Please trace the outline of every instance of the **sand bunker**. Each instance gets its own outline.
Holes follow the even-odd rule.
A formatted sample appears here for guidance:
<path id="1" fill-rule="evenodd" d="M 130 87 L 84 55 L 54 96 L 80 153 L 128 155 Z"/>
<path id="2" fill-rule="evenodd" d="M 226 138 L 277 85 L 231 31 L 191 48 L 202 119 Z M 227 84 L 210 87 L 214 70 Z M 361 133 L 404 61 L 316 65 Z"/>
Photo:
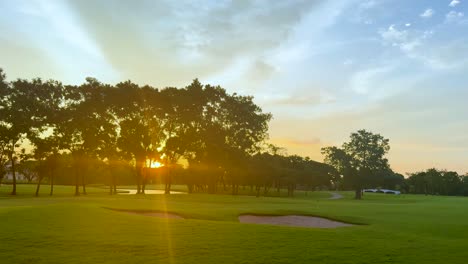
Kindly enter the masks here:
<path id="1" fill-rule="evenodd" d="M 339 227 L 354 226 L 351 224 L 330 220 L 325 218 L 316 217 L 296 215 L 278 216 L 269 216 L 247 215 L 241 215 L 238 220 L 242 223 L 265 224 L 273 225 L 292 226 L 299 227 L 322 228 L 335 228 Z"/>
<path id="2" fill-rule="evenodd" d="M 143 215 L 146 216 L 163 218 L 174 219 L 185 219 L 181 216 L 173 213 L 166 212 L 150 211 L 128 210 L 118 209 L 108 208 L 104 208 L 106 209 L 131 214 Z"/>

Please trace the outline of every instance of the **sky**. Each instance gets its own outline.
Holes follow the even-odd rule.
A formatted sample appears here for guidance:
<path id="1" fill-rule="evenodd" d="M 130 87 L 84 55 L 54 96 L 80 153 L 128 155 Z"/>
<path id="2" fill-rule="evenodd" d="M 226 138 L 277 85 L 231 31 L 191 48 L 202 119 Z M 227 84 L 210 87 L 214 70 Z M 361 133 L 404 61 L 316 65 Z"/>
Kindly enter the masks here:
<path id="1" fill-rule="evenodd" d="M 468 173 L 468 32 L 468 0 L 421 0 L 247 1 L 181 1 L 164 0 L 134 1 L 0 0 L 0 66 L 7 73 L 8 79 L 31 78 L 57 79 L 67 84 L 81 84 L 89 75 L 104 82 L 113 83 L 128 80 L 161 88 L 169 86 L 184 87 L 196 78 L 205 83 L 222 86 L 230 92 L 254 96 L 257 104 L 275 117 L 270 124 L 270 141 L 287 149 L 288 154 L 299 154 L 322 162 L 321 147 L 343 144 L 355 130 L 366 129 L 390 139 L 391 149 L 388 156 L 392 169 L 401 173 L 420 171 L 432 167 Z"/>

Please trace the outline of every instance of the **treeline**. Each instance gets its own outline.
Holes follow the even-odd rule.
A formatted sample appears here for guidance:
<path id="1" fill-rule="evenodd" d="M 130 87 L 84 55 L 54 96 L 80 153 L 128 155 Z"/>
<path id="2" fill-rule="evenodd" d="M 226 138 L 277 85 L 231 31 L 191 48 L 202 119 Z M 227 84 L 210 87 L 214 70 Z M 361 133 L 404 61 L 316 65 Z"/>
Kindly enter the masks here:
<path id="1" fill-rule="evenodd" d="M 425 171 L 408 174 L 408 178 L 404 180 L 403 190 L 408 193 L 431 195 L 439 195 L 462 196 L 468 196 L 468 174 L 464 175 L 459 175 L 456 171 L 439 170 L 432 168 Z"/>
<path id="2" fill-rule="evenodd" d="M 162 89 L 138 85 L 128 80 L 111 86 L 89 77 L 82 85 L 66 85 L 54 80 L 44 81 L 40 79 L 26 80 L 21 78 L 7 83 L 5 74 L 0 70 L 0 180 L 9 169 L 13 179 L 12 195 L 16 194 L 16 174 L 19 168 L 23 174 L 32 175 L 37 179 L 37 195 L 42 181 L 46 178 L 51 187 L 51 195 L 55 183 L 75 184 L 75 195 L 86 194 L 86 184 L 99 182 L 109 184 L 111 194 L 116 193 L 117 185 L 131 182 L 137 185 L 137 193 L 144 193 L 147 183 L 155 179 L 166 184 L 165 192 L 170 193 L 172 183 L 187 184 L 189 191 L 217 192 L 218 188 L 228 189 L 234 194 L 238 193 L 239 186 L 252 186 L 258 195 L 267 194 L 271 188 L 287 188 L 290 196 L 297 187 L 313 189 L 319 186 L 330 186 L 333 179 L 333 167 L 298 156 L 279 155 L 277 148 L 266 143 L 268 136 L 268 122 L 272 117 L 253 102 L 253 97 L 227 93 L 225 89 L 218 86 L 202 85 L 197 79 L 185 88 L 170 87 Z M 31 152 L 20 148 L 25 145 L 31 146 Z"/>
<path id="3" fill-rule="evenodd" d="M 398 190 L 404 193 L 440 195 L 468 195 L 468 174 L 464 176 L 458 175 L 458 172 L 432 169 L 422 172 L 408 174 L 407 178 L 400 174 L 393 172 L 386 157 L 386 155 L 390 149 L 389 140 L 380 135 L 364 130 L 360 130 L 351 134 L 349 142 L 343 143 L 341 147 L 332 146 L 323 148 L 322 153 L 325 157 L 325 162 L 335 169 L 331 172 L 334 173 L 335 184 L 338 188 L 346 190 L 355 190 L 355 199 L 361 199 L 363 189 L 368 188 L 377 188 Z"/>
<path id="4" fill-rule="evenodd" d="M 412 173 L 407 173 L 407 177 L 397 173 L 383 175 L 382 182 L 369 188 L 381 187 L 383 189 L 389 189 L 398 190 L 403 193 L 414 194 L 434 195 L 457 196 L 468 196 L 468 174 L 461 175 L 454 171 L 441 170 L 434 168 L 423 171 Z"/>

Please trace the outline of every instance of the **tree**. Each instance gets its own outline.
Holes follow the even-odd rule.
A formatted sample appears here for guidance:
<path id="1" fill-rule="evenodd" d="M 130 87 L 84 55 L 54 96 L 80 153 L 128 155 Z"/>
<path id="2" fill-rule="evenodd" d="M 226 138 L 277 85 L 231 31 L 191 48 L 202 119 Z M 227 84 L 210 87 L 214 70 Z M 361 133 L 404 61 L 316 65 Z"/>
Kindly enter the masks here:
<path id="1" fill-rule="evenodd" d="M 67 115 L 64 115 L 64 110 L 68 105 L 66 95 L 66 89 L 60 82 L 49 80 L 49 81 L 41 83 L 41 87 L 38 93 L 41 103 L 40 107 L 37 110 L 41 117 L 41 122 L 38 122 L 35 130 L 28 135 L 28 139 L 33 147 L 33 155 L 36 166 L 37 185 L 36 190 L 36 196 L 38 196 L 41 183 L 44 177 L 48 177 L 50 185 L 50 195 L 53 195 L 54 189 L 54 181 L 57 173 L 58 161 L 58 157 L 63 149 L 66 145 L 64 141 L 64 135 L 61 133 L 60 126 L 66 124 Z"/>
<path id="2" fill-rule="evenodd" d="M 361 199 L 362 193 L 362 189 L 368 186 L 374 186 L 383 183 L 383 176 L 390 171 L 388 161 L 385 157 L 390 148 L 388 139 L 386 139 L 379 134 L 375 134 L 364 130 L 360 130 L 350 135 L 350 141 L 343 144 L 342 148 L 332 147 L 323 148 L 321 153 L 325 155 L 325 162 L 333 167 L 343 175 L 344 183 L 350 186 L 355 190 L 355 199 Z"/>
<path id="3" fill-rule="evenodd" d="M 28 159 L 23 159 L 18 165 L 18 169 L 17 167 L 18 172 L 22 174 L 26 179 L 28 183 L 30 183 L 35 179 L 37 179 L 37 166 L 38 164 L 36 160 Z"/>
<path id="4" fill-rule="evenodd" d="M 384 174 L 383 184 L 382 187 L 388 189 L 401 190 L 404 184 L 404 176 L 398 173 L 393 173 L 395 172 L 388 171 L 388 173 Z"/>
<path id="5" fill-rule="evenodd" d="M 0 187 L 2 182 L 2 181 L 7 172 L 6 167 L 7 162 L 8 162 L 7 152 L 8 138 L 4 135 L 6 135 L 6 128 L 2 126 L 0 126 Z"/>
<path id="6" fill-rule="evenodd" d="M 117 145 L 124 155 L 134 166 L 137 183 L 137 193 L 145 194 L 146 179 L 144 169 L 152 159 L 159 157 L 159 150 L 162 145 L 163 136 L 162 123 L 161 119 L 159 115 L 161 113 L 158 103 L 159 91 L 148 86 L 141 87 L 128 81 L 116 85 L 112 95 L 114 104 L 113 110 L 118 119 L 119 125 L 119 137 L 117 141 Z"/>
<path id="7" fill-rule="evenodd" d="M 30 81 L 19 79 L 10 83 L 5 82 L 6 77 L 0 69 L 0 117 L 1 115 L 0 126 L 1 138 L 4 145 L 4 150 L 11 164 L 11 171 L 13 178 L 13 186 L 11 194 L 16 196 L 16 166 L 20 159 L 21 147 L 22 142 L 26 139 L 27 135 L 31 135 L 37 133 L 45 118 L 42 109 L 46 103 L 41 100 L 42 89 L 43 83 L 41 79 L 34 79 Z"/>
<path id="8" fill-rule="evenodd" d="M 107 116 L 106 93 L 107 87 L 94 78 L 87 78 L 85 83 L 79 86 L 69 86 L 65 87 L 65 102 L 66 106 L 61 113 L 64 119 L 62 123 L 57 126 L 57 132 L 61 137 L 64 148 L 68 150 L 73 158 L 73 165 L 75 173 L 75 195 L 80 195 L 79 188 L 80 182 L 82 186 L 82 193 L 86 195 L 86 186 L 87 182 L 86 177 L 92 166 L 98 158 L 98 154 L 105 144 L 105 142 L 109 137 L 109 127 L 113 127 L 113 124 L 109 123 L 112 119 Z"/>
<path id="9" fill-rule="evenodd" d="M 189 134 L 193 136 L 186 157 L 190 163 L 203 164 L 211 168 L 210 177 L 207 178 L 208 192 L 212 193 L 216 192 L 216 188 L 219 181 L 224 179 L 225 175 L 234 175 L 226 169 L 232 168 L 229 161 L 236 160 L 241 160 L 246 157 L 253 155 L 259 152 L 261 143 L 267 138 L 268 122 L 271 118 L 271 114 L 267 113 L 263 113 L 261 108 L 253 103 L 253 98 L 248 96 L 242 96 L 235 94 L 230 95 L 222 88 L 218 86 L 202 85 L 195 79 L 192 84 L 186 88 L 189 93 L 193 94 L 199 104 L 196 109 L 198 112 L 194 115 L 191 124 L 193 125 L 188 129 Z"/>
<path id="10" fill-rule="evenodd" d="M 50 190 L 49 195 L 53 195 L 54 191 L 54 181 L 57 173 L 60 145 L 60 139 L 54 132 L 49 137 L 43 138 L 38 137 L 33 139 L 34 145 L 35 143 L 34 156 L 36 165 L 35 167 L 37 178 L 37 183 L 35 196 L 39 196 L 39 192 L 42 180 L 45 178 L 49 179 L 50 186 Z"/>
<path id="11" fill-rule="evenodd" d="M 409 187 L 409 192 L 412 193 L 430 195 L 464 195 L 464 180 L 462 176 L 458 175 L 458 173 L 453 171 L 439 170 L 435 168 L 431 168 L 424 171 L 409 174 L 406 183 Z"/>
<path id="12" fill-rule="evenodd" d="M 98 154 L 98 155 L 105 165 L 109 174 L 109 188 L 110 194 L 117 194 L 117 176 L 118 170 L 125 162 L 121 153 L 117 145 L 117 139 L 118 141 L 116 126 L 110 126 L 105 129 L 109 132 L 106 134 L 107 139 L 103 141 L 103 145 Z M 111 122 L 108 123 L 111 124 Z"/>

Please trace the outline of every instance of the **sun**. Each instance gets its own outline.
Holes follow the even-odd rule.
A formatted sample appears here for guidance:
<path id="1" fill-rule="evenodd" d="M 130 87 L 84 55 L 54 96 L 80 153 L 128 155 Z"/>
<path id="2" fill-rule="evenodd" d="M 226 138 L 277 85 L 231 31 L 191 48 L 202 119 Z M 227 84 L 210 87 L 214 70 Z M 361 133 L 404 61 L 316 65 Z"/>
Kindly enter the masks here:
<path id="1" fill-rule="evenodd" d="M 164 166 L 163 164 L 157 161 L 154 161 L 153 163 L 152 161 L 150 167 L 153 168 L 159 168 Z"/>

